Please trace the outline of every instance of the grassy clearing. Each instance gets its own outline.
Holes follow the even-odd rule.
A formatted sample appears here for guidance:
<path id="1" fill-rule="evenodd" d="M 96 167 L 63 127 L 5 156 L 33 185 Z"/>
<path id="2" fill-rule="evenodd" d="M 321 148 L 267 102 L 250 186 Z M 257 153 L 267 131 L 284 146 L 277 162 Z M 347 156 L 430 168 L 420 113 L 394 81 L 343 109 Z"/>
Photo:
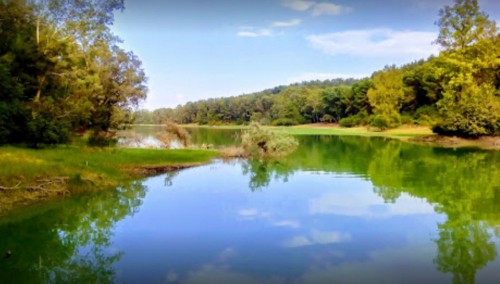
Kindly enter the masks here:
<path id="1" fill-rule="evenodd" d="M 381 137 L 388 137 L 404 139 L 406 138 L 424 136 L 434 135 L 429 127 L 415 126 L 410 126 L 406 125 L 397 128 L 384 131 L 377 131 L 364 127 L 344 128 L 334 124 L 329 124 L 323 123 L 321 124 L 308 124 L 289 127 L 271 126 L 264 127 L 270 129 L 283 131 L 293 135 L 337 135 L 341 136 L 343 135 L 358 136 Z M 190 125 L 182 125 L 185 127 L 214 128 L 215 129 L 247 129 L 249 126 L 237 125 L 205 126 L 201 126 L 189 124 Z"/>
<path id="2" fill-rule="evenodd" d="M 0 211 L 10 208 L 14 204 L 47 197 L 53 195 L 61 195 L 87 188 L 101 188 L 115 186 L 123 181 L 139 177 L 145 174 L 157 172 L 161 169 L 178 168 L 208 162 L 219 154 L 215 151 L 183 149 L 179 150 L 141 149 L 127 149 L 113 148 L 97 149 L 72 145 L 38 150 L 10 146 L 0 147 Z"/>
<path id="3" fill-rule="evenodd" d="M 347 128 L 339 127 L 333 124 L 316 124 L 310 125 L 301 125 L 293 127 L 285 128 L 286 131 L 294 135 L 338 135 L 340 136 L 345 135 L 358 136 L 381 137 L 389 137 L 398 138 L 413 137 L 434 135 L 429 127 L 411 126 L 402 126 L 397 128 L 384 131 L 378 131 L 365 127 L 361 127 Z"/>

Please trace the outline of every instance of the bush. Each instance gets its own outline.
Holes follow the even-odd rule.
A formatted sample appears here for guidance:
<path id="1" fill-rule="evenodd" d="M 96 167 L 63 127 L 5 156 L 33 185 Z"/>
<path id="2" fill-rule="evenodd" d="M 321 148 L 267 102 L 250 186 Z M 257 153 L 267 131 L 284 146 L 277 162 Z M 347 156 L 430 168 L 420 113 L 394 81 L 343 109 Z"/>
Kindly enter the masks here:
<path id="1" fill-rule="evenodd" d="M 293 119 L 285 118 L 279 118 L 281 119 L 274 120 L 272 123 L 272 125 L 277 126 L 289 126 L 298 125 L 299 123 L 299 122 Z"/>
<path id="2" fill-rule="evenodd" d="M 432 131 L 437 134 L 447 136 L 454 136 L 476 138 L 485 135 L 500 135 L 500 124 L 497 128 L 491 127 L 478 126 L 471 123 L 466 124 L 468 125 L 457 125 L 452 123 L 448 123 L 440 122 L 432 127 Z"/>
<path id="3" fill-rule="evenodd" d="M 438 122 L 439 118 L 439 114 L 437 108 L 433 105 L 426 105 L 428 106 L 423 106 L 417 109 L 414 114 L 414 118 L 419 125 L 434 125 Z"/>
<path id="4" fill-rule="evenodd" d="M 156 138 L 162 143 L 164 148 L 170 148 L 173 141 L 178 141 L 182 146 L 187 147 L 191 144 L 191 137 L 189 133 L 183 128 L 177 124 L 170 120 L 165 123 L 165 127 L 163 132 L 156 135 Z"/>
<path id="5" fill-rule="evenodd" d="M 477 74 L 482 74 L 483 71 L 477 71 L 472 72 L 473 68 L 467 69 L 460 70 L 461 74 L 453 74 L 454 78 L 449 81 L 443 88 L 443 98 L 437 103 L 442 119 L 433 129 L 436 133 L 444 135 L 455 135 L 465 137 L 477 137 L 485 135 L 494 135 L 500 132 L 500 98 L 498 95 L 498 87 L 495 82 L 476 78 Z M 477 62 L 478 66 L 482 66 L 483 62 Z M 481 83 L 478 82 L 485 81 Z"/>
<path id="6" fill-rule="evenodd" d="M 117 142 L 117 140 L 115 136 L 115 133 L 111 132 L 99 131 L 94 131 L 89 138 L 87 142 L 88 145 L 94 147 L 108 147 L 115 146 Z"/>
<path id="7" fill-rule="evenodd" d="M 262 128 L 259 123 L 252 122 L 249 129 L 244 131 L 242 135 L 242 144 L 247 156 L 270 157 L 285 156 L 293 152 L 297 148 L 298 144 L 297 140 L 292 136 L 283 132 L 277 132 Z"/>
<path id="8" fill-rule="evenodd" d="M 25 134 L 27 138 L 27 142 L 30 147 L 38 148 L 41 145 L 51 145 L 67 143 L 69 139 L 71 131 L 70 130 L 70 124 L 66 120 L 56 119 L 48 112 L 44 112 L 42 113 L 38 113 L 36 117 L 31 119 L 27 124 L 27 131 Z"/>
<path id="9" fill-rule="evenodd" d="M 380 130 L 384 130 L 389 128 L 393 128 L 399 126 L 401 123 L 401 118 L 399 114 L 400 113 L 393 113 L 391 114 L 380 114 L 373 116 L 371 120 L 370 125 L 380 129 Z"/>
<path id="10" fill-rule="evenodd" d="M 357 117 L 353 116 L 349 116 L 351 117 L 342 118 L 339 122 L 339 125 L 343 127 L 347 127 L 348 128 L 353 127 L 359 125 L 359 123 Z"/>
<path id="11" fill-rule="evenodd" d="M 345 127 L 353 127 L 368 124 L 368 114 L 365 112 L 360 112 L 355 115 L 344 118 L 339 121 L 340 126 Z"/>
<path id="12" fill-rule="evenodd" d="M 415 123 L 413 117 L 407 114 L 402 114 L 400 118 L 401 118 L 401 124 L 413 124 Z"/>
<path id="13" fill-rule="evenodd" d="M 335 121 L 335 119 L 332 115 L 328 114 L 325 114 L 325 116 L 324 114 L 320 120 L 322 122 L 326 122 L 330 123 Z"/>

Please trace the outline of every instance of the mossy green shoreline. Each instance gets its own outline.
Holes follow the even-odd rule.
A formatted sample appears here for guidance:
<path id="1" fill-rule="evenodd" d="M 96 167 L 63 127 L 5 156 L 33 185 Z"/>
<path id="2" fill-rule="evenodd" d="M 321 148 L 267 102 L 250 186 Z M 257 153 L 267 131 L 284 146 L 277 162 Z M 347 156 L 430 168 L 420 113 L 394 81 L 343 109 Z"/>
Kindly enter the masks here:
<path id="1" fill-rule="evenodd" d="M 210 162 L 214 157 L 218 156 L 218 152 L 206 150 L 178 149 L 174 150 L 154 149 L 92 148 L 75 145 L 69 145 L 37 150 L 11 146 L 0 147 L 0 213 L 11 209 L 20 204 L 24 204 L 51 197 L 106 188 L 115 187 L 125 182 L 152 174 L 177 169 L 198 165 Z"/>

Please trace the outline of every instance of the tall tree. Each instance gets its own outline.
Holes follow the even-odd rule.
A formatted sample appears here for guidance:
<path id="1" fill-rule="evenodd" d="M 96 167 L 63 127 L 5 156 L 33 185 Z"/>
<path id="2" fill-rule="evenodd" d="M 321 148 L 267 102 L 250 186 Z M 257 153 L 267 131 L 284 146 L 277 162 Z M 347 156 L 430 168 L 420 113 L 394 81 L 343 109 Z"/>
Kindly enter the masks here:
<path id="1" fill-rule="evenodd" d="M 403 75 L 402 71 L 397 69 L 394 67 L 389 67 L 382 71 L 374 73 L 373 78 L 372 77 L 374 86 L 368 91 L 367 95 L 370 103 L 373 107 L 374 117 L 371 124 L 382 129 L 393 127 L 400 124 L 400 116 L 399 111 L 402 105 L 405 94 L 405 87 L 403 83 Z"/>
<path id="2" fill-rule="evenodd" d="M 497 34 L 495 22 L 488 19 L 488 15 L 480 10 L 477 0 L 456 0 L 453 6 L 445 6 L 439 13 L 440 18 L 436 23 L 440 29 L 439 35 L 436 42 L 448 50 L 460 49 L 478 42 L 483 39 L 490 39 Z"/>
<path id="3" fill-rule="evenodd" d="M 490 21 L 485 13 L 479 11 L 477 1 L 456 0 L 455 5 L 451 7 L 447 6 L 442 10 L 441 17 L 438 23 L 440 27 L 440 35 L 437 40 L 447 51 L 440 54 L 439 59 L 445 67 L 446 73 L 443 85 L 443 97 L 437 104 L 444 120 L 433 129 L 439 133 L 444 134 L 465 136 L 498 135 L 500 131 L 500 94 L 498 88 L 498 71 L 500 67 L 500 49 L 495 21 Z"/>

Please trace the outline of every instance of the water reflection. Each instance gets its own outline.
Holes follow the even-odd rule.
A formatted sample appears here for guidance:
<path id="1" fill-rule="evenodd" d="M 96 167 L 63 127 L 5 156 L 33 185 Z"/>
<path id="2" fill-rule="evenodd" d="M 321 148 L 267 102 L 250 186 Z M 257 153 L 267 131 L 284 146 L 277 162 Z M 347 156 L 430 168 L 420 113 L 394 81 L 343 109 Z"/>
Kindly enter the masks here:
<path id="1" fill-rule="evenodd" d="M 318 171 L 351 174 L 369 179 L 373 185 L 373 192 L 382 198 L 385 203 L 391 203 L 395 205 L 387 208 L 380 202 L 359 191 L 352 191 L 347 194 L 337 191 L 331 191 L 309 201 L 311 214 L 327 214 L 375 218 L 385 216 L 442 213 L 447 217 L 446 221 L 439 223 L 437 227 L 438 236 L 435 240 L 438 251 L 433 263 L 440 272 L 453 274 L 453 283 L 473 283 L 477 273 L 497 256 L 493 230 L 500 225 L 500 153 L 468 149 L 453 150 L 441 148 L 423 147 L 394 140 L 319 136 L 317 137 L 301 137 L 301 147 L 292 157 L 280 162 L 249 161 L 243 165 L 243 174 L 250 176 L 249 188 L 253 190 L 266 188 L 272 180 L 280 179 L 285 183 L 296 171 Z M 313 244 L 310 237 L 298 236 L 288 241 L 290 246 Z M 419 198 L 426 201 L 416 204 L 412 198 Z"/>
<path id="2" fill-rule="evenodd" d="M 262 190 L 263 188 L 267 188 L 271 180 L 280 180 L 285 183 L 288 182 L 288 178 L 293 174 L 294 170 L 286 159 L 280 161 L 276 160 L 268 160 L 250 159 L 252 160 L 243 161 L 242 165 L 243 171 L 243 175 L 248 175 L 250 179 L 248 186 L 251 191 Z"/>
<path id="3" fill-rule="evenodd" d="M 299 137 L 301 145 L 293 155 L 280 161 L 238 160 L 229 163 L 217 162 L 211 165 L 171 173 L 111 190 L 73 198 L 25 212 L 18 212 L 0 220 L 0 252 L 12 250 L 12 257 L 0 259 L 0 279 L 4 282 L 86 282 L 171 283 L 325 283 L 334 281 L 344 283 L 426 283 L 443 282 L 466 283 L 488 283 L 500 278 L 495 268 L 500 262 L 497 258 L 498 239 L 495 234 L 500 226 L 500 153 L 469 149 L 455 150 L 419 146 L 398 141 L 373 138 L 311 136 Z"/>
<path id="4" fill-rule="evenodd" d="M 115 189 L 96 193 L 91 196 L 80 196 L 38 208 L 24 209 L 20 212 L 15 212 L 14 216 L 0 220 L 0 251 L 4 252 L 8 250 L 12 252 L 10 258 L 0 258 L 0 279 L 5 283 L 110 283 L 114 281 L 115 272 L 113 266 L 122 256 L 122 252 L 110 250 L 112 231 L 114 224 L 124 218 L 138 212 L 146 191 L 141 182 L 135 182 Z"/>

